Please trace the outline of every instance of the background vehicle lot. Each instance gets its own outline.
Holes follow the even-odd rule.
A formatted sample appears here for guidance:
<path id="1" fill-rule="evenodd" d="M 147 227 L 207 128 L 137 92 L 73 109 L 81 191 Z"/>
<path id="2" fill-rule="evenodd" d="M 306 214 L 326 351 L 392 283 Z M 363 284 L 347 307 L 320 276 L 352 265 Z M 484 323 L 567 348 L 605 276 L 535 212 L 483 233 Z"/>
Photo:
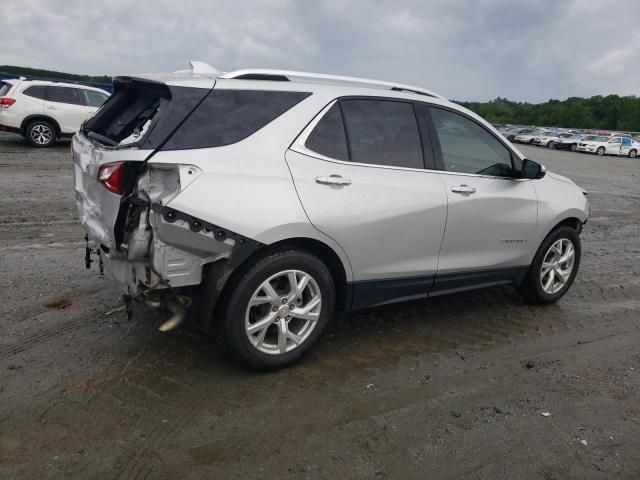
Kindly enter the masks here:
<path id="1" fill-rule="evenodd" d="M 589 190 L 593 213 L 583 233 L 584 257 L 575 285 L 556 306 L 527 307 L 510 288 L 497 288 L 405 304 L 361 312 L 333 321 L 320 345 L 298 366 L 278 373 L 258 374 L 239 369 L 207 338 L 188 328 L 166 335 L 154 329 L 166 317 L 139 307 L 130 322 L 120 310 L 116 282 L 83 269 L 83 236 L 70 193 L 71 165 L 67 142 L 46 151 L 31 149 L 17 137 L 0 134 L 0 203 L 3 208 L 0 232 L 0 316 L 0 478 L 204 478 L 493 478 L 640 477 L 640 243 L 640 160 L 621 157 L 602 157 L 523 146 L 521 151 Z"/>

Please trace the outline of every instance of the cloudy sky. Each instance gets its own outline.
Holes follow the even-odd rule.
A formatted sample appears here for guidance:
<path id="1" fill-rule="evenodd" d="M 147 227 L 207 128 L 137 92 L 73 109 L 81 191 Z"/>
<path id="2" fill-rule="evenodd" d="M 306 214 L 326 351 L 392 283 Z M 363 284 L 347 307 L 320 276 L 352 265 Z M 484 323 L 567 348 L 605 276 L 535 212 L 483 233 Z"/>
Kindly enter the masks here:
<path id="1" fill-rule="evenodd" d="M 362 0 L 256 0 L 4 0 L 0 12 L 0 63 L 91 74 L 123 74 L 184 69 L 188 58 L 205 61 L 224 71 L 248 67 L 281 68 L 370 77 L 419 85 L 457 100 L 487 100 L 499 96 L 519 100 L 535 101 L 601 94 L 640 94 L 640 0 L 532 0 L 525 2 L 510 0 L 410 0 L 406 1 Z"/>

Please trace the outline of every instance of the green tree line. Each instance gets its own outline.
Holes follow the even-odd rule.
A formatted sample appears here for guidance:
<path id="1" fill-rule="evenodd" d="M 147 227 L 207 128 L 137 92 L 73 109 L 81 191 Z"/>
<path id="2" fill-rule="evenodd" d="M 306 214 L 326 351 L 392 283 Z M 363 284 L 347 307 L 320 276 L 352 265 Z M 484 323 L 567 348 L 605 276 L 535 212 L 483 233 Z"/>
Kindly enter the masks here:
<path id="1" fill-rule="evenodd" d="M 610 95 L 608 96 L 595 96 L 588 98 L 573 97 L 562 101 L 556 100 L 550 100 L 544 103 L 535 104 L 511 101 L 500 97 L 488 102 L 457 102 L 493 123 L 505 123 L 510 124 L 610 130 L 640 132 L 640 98 L 633 96 L 626 96 Z"/>
<path id="2" fill-rule="evenodd" d="M 42 69 L 4 65 L 0 65 L 0 73 L 5 74 L 10 74 L 23 76 L 46 77 L 54 78 L 62 80 L 67 80 L 84 81 L 102 83 L 112 83 L 112 77 L 105 75 L 99 76 L 81 75 Z"/>

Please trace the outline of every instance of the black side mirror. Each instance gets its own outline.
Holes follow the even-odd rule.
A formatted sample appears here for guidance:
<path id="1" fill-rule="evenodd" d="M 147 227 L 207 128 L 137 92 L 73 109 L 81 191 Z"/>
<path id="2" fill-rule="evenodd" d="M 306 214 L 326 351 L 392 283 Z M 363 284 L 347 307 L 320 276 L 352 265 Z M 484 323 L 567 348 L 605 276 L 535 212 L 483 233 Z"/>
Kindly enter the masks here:
<path id="1" fill-rule="evenodd" d="M 522 163 L 522 167 L 521 178 L 528 179 L 539 179 L 543 178 L 546 174 L 546 168 L 542 165 L 538 163 L 528 159 L 524 159 Z"/>

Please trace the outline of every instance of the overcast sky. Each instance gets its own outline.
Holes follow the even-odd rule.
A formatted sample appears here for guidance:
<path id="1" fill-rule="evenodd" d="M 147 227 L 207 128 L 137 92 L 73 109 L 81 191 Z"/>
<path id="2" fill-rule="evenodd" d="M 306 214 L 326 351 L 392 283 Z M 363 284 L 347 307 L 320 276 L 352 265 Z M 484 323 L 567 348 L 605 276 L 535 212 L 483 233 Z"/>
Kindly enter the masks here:
<path id="1" fill-rule="evenodd" d="M 4 0 L 0 11 L 0 63 L 90 74 L 125 74 L 186 69 L 188 59 L 203 60 L 224 71 L 248 67 L 281 68 L 370 77 L 418 85 L 458 100 L 487 100 L 499 96 L 518 100 L 541 101 L 599 94 L 640 94 L 640 0 L 532 0 L 525 2 L 510 0 L 425 0 L 421 1 L 309 0 L 230 1 L 202 0 Z"/>

